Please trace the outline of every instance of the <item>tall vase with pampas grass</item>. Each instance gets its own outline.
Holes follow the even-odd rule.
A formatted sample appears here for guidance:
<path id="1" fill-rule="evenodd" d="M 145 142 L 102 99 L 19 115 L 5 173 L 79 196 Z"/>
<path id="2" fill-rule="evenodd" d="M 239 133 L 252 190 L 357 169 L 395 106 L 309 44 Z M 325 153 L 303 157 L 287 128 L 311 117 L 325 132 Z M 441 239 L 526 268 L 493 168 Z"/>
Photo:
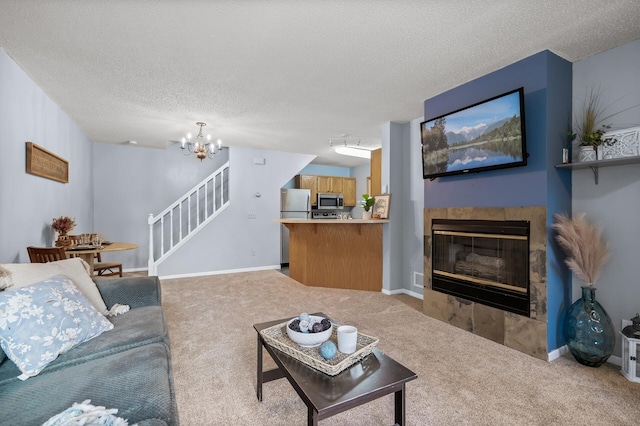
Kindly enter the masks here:
<path id="1" fill-rule="evenodd" d="M 556 239 L 567 255 L 566 262 L 568 266 L 585 284 L 582 288 L 582 298 L 573 303 L 567 311 L 563 326 L 564 337 L 569 350 L 579 363 L 593 367 L 600 367 L 611 355 L 615 345 L 615 330 L 611 319 L 605 310 L 595 298 L 595 284 L 599 278 L 602 267 L 610 257 L 610 246 L 602 241 L 600 229 L 587 221 L 584 214 L 577 215 L 572 218 L 557 213 L 553 227 L 557 232 Z"/>

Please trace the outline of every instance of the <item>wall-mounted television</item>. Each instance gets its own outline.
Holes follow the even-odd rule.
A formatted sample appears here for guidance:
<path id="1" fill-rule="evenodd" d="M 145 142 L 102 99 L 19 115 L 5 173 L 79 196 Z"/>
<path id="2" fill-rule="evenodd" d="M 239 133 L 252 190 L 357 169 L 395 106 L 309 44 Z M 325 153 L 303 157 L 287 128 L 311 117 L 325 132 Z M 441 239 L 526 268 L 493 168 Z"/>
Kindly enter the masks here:
<path id="1" fill-rule="evenodd" d="M 444 176 L 512 167 L 525 166 L 527 162 L 524 111 L 524 92 L 522 87 L 473 105 L 421 122 L 422 157 L 423 163 L 423 179 L 429 179 Z"/>

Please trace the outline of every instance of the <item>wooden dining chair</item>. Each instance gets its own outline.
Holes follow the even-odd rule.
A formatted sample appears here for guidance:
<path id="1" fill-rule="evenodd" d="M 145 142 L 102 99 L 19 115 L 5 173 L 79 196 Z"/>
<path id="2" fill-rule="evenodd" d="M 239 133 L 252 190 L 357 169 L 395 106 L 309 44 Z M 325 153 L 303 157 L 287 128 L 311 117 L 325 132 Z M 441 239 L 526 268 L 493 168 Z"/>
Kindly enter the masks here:
<path id="1" fill-rule="evenodd" d="M 66 259 L 66 256 L 64 247 L 40 247 L 29 246 L 27 249 L 31 263 L 44 263 L 62 260 Z"/>
<path id="2" fill-rule="evenodd" d="M 105 277 L 116 276 L 123 277 L 122 262 L 103 262 L 100 253 L 96 253 L 94 256 L 94 275 Z M 68 237 L 73 243 L 73 245 L 77 245 L 81 243 L 81 235 L 69 235 Z M 89 240 L 93 240 L 93 235 L 91 235 Z"/>
<path id="3" fill-rule="evenodd" d="M 112 276 L 116 276 L 123 277 L 122 262 L 110 262 L 102 261 L 100 253 L 97 253 L 94 264 L 94 272 L 99 276 L 105 277 Z"/>

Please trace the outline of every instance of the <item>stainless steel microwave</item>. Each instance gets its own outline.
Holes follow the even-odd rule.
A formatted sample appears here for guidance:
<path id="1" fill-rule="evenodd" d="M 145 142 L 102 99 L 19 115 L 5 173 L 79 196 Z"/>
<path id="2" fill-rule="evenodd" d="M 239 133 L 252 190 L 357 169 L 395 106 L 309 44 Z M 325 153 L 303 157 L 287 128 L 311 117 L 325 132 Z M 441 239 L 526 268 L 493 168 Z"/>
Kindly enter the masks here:
<path id="1" fill-rule="evenodd" d="M 317 209 L 330 210 L 340 210 L 344 208 L 344 199 L 343 194 L 333 193 L 317 193 Z"/>

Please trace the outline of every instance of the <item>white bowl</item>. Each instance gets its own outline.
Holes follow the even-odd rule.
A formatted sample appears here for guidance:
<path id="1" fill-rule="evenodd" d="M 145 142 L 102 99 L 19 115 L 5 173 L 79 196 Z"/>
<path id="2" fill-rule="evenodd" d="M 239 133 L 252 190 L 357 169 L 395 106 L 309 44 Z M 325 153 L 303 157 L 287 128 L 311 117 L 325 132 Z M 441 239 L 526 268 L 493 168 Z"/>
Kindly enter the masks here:
<path id="1" fill-rule="evenodd" d="M 290 339 L 297 343 L 300 346 L 308 348 L 317 347 L 329 339 L 332 333 L 333 325 L 325 331 L 317 333 L 307 333 L 297 332 L 289 328 L 290 323 L 299 318 L 297 317 L 288 321 L 286 327 L 287 333 Z M 319 322 L 325 318 L 323 317 L 310 315 L 310 320 L 315 320 L 312 322 Z"/>

